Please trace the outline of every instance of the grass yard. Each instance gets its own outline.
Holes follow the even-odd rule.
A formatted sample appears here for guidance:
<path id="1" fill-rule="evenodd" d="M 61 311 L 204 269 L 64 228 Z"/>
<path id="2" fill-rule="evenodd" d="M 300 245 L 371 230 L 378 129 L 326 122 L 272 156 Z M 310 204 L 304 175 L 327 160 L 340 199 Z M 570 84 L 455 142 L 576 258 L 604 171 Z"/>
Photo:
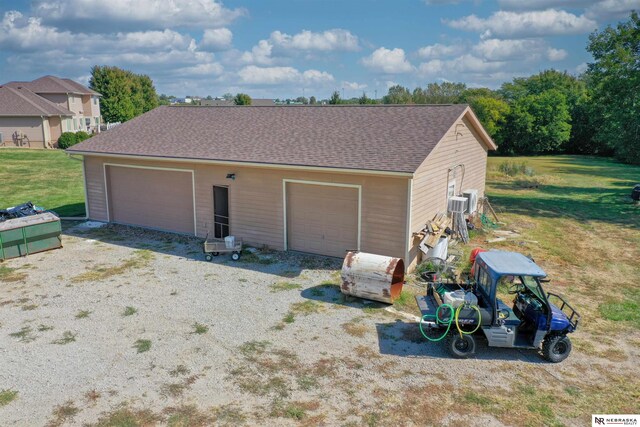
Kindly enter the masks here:
<path id="1" fill-rule="evenodd" d="M 637 413 L 640 409 L 640 381 L 636 375 L 640 344 L 640 250 L 640 205 L 632 201 L 629 196 L 634 185 L 640 181 L 640 167 L 621 164 L 606 159 L 577 156 L 547 156 L 508 158 L 493 157 L 489 159 L 486 191 L 501 220 L 508 224 L 500 228 L 517 231 L 521 237 L 491 244 L 486 243 L 495 235 L 477 234 L 472 243 L 486 247 L 518 251 L 532 256 L 552 278 L 546 289 L 562 293 L 576 306 L 583 318 L 577 332 L 572 337 L 574 352 L 570 359 L 583 354 L 590 362 L 578 362 L 583 372 L 599 372 L 597 381 L 590 375 L 581 376 L 561 364 L 555 372 L 574 377 L 565 384 L 538 388 L 554 398 L 545 403 L 545 411 L 553 416 L 545 421 L 551 425 L 557 414 L 580 417 L 598 410 L 608 413 Z M 510 176 L 502 172 L 505 162 L 526 165 L 527 172 Z M 527 402 L 527 390 L 523 388 L 519 396 Z"/>
<path id="2" fill-rule="evenodd" d="M 54 210 L 59 216 L 85 216 L 84 196 L 82 172 L 82 162 L 71 159 L 61 150 L 3 149 L 0 152 L 0 183 L 0 208 L 5 208 L 30 201 L 49 210 Z"/>

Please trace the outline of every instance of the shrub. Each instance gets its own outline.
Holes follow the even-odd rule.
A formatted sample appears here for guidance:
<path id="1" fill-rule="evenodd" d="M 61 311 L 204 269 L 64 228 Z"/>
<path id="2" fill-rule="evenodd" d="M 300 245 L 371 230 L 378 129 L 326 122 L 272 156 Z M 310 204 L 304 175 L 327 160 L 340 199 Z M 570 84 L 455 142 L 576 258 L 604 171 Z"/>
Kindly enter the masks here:
<path id="1" fill-rule="evenodd" d="M 74 145 L 79 142 L 77 138 L 76 133 L 70 132 L 65 132 L 63 133 L 62 133 L 58 140 L 58 147 L 61 149 L 66 149 Z"/>
<path id="2" fill-rule="evenodd" d="M 520 175 L 531 176 L 535 175 L 535 171 L 524 162 L 518 164 L 518 163 L 506 161 L 499 165 L 499 170 L 504 174 L 511 177 Z"/>
<path id="3" fill-rule="evenodd" d="M 84 131 L 79 131 L 77 132 L 76 133 L 77 143 L 81 142 L 91 137 L 91 135 Z"/>

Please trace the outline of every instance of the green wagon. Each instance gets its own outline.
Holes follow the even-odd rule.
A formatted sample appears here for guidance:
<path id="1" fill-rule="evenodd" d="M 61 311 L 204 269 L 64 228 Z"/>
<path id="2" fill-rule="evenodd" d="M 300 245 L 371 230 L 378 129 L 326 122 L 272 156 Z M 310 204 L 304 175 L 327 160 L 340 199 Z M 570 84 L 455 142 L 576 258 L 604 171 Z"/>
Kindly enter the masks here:
<path id="1" fill-rule="evenodd" d="M 62 247 L 61 238 L 61 226 L 60 219 L 55 215 L 48 212 L 40 214 L 7 220 L 0 223 L 0 261 L 7 259 L 14 258 L 48 250 Z"/>

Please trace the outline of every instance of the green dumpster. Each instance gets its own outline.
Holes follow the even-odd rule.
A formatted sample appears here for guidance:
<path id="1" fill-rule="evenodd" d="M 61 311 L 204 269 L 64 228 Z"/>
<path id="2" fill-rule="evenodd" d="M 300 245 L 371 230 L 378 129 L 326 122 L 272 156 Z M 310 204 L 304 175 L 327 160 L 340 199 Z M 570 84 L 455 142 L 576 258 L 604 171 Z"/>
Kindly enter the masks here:
<path id="1" fill-rule="evenodd" d="M 61 247 L 61 224 L 59 218 L 55 215 L 48 212 L 40 214 L 7 220 L 0 223 L 0 260 L 8 259 L 31 254 Z"/>

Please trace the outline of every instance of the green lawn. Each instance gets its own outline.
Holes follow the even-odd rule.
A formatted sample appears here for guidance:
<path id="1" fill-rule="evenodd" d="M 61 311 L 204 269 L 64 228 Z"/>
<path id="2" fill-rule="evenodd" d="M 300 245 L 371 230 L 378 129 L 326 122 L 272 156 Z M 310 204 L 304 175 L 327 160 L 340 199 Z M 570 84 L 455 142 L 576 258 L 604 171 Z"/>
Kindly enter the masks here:
<path id="1" fill-rule="evenodd" d="M 5 208 L 29 201 L 37 205 L 56 212 L 59 216 L 85 216 L 83 180 L 82 175 L 82 162 L 70 159 L 62 150 L 0 149 L 0 208 Z"/>
<path id="2" fill-rule="evenodd" d="M 510 396 L 510 401 L 520 402 L 518 408 L 510 407 L 508 402 L 501 402 L 489 408 L 491 413 L 517 413 L 517 425 L 562 425 L 561 419 L 572 419 L 581 424 L 588 424 L 591 413 L 638 413 L 640 407 L 640 380 L 637 375 L 640 341 L 640 206 L 629 198 L 634 185 L 640 182 L 640 167 L 621 164 L 608 159 L 579 156 L 542 156 L 509 158 L 491 157 L 488 166 L 486 191 L 502 222 L 501 229 L 516 230 L 520 237 L 501 242 L 486 243 L 497 236 L 491 233 L 477 232 L 468 248 L 482 247 L 517 251 L 533 257 L 549 275 L 551 282 L 545 285 L 546 290 L 566 295 L 583 317 L 576 333 L 571 335 L 574 351 L 568 360 L 559 365 L 532 368 L 530 373 L 521 373 L 521 383 Z M 525 163 L 534 173 L 508 176 L 499 169 L 504 162 Z M 553 371 L 553 376 L 544 377 L 546 371 Z"/>

